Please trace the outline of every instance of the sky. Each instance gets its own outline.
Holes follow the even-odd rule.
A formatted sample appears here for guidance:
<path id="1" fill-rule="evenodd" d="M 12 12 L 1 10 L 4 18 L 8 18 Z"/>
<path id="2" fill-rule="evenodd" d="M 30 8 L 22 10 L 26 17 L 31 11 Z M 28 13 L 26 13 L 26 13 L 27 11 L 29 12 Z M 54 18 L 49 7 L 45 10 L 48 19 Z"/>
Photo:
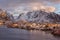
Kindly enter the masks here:
<path id="1" fill-rule="evenodd" d="M 9 12 L 14 13 L 12 14 L 16 13 L 22 13 L 24 11 L 25 12 L 29 11 L 42 9 L 46 10 L 46 12 L 57 12 L 55 13 L 60 14 L 60 0 L 0 0 L 0 8 L 8 11 Z M 18 15 L 19 14 L 17 14 L 17 15 Z"/>

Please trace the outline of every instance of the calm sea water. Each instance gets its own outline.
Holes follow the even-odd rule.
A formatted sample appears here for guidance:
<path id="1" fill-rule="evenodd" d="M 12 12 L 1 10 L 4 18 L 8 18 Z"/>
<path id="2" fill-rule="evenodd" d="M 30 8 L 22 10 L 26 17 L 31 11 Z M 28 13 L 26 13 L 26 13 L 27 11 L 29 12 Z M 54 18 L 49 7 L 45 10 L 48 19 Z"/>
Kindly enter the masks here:
<path id="1" fill-rule="evenodd" d="M 13 28 L 0 28 L 0 40 L 60 40 L 60 37 L 53 36 L 53 35 L 47 32 L 39 31 L 33 30 L 35 31 L 29 30 L 31 31 L 21 29 Z"/>

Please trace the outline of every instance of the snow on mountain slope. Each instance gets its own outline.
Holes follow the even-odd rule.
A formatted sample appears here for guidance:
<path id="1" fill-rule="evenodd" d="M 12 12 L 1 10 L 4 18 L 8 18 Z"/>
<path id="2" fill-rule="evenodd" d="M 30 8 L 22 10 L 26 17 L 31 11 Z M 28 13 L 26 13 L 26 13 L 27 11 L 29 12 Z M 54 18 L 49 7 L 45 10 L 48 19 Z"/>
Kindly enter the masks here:
<path id="1" fill-rule="evenodd" d="M 25 14 L 24 13 L 19 15 L 17 19 L 20 20 L 25 20 L 31 22 L 37 22 L 40 23 L 38 22 L 42 23 L 46 23 L 44 22 L 51 23 L 56 23 L 60 22 L 60 15 L 57 14 L 53 12 L 49 12 L 49 13 L 39 10 L 36 11 L 28 12 Z"/>

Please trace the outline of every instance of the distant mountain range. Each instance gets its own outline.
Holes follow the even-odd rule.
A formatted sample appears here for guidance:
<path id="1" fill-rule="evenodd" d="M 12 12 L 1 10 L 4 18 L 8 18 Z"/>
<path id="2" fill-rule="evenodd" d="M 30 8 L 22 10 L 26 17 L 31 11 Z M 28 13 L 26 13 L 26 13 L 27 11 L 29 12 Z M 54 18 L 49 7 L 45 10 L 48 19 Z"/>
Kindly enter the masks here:
<path id="1" fill-rule="evenodd" d="M 47 12 L 39 10 L 36 10 L 38 11 L 34 11 L 25 13 L 19 15 L 17 19 L 20 21 L 21 20 L 25 20 L 29 22 L 33 22 L 42 23 L 60 23 L 60 15 L 56 14 L 57 13 L 51 12 L 47 13 Z"/>
<path id="2" fill-rule="evenodd" d="M 23 21 L 33 22 L 40 23 L 60 23 L 60 15 L 56 14 L 57 13 L 51 12 L 47 13 L 47 12 L 39 10 L 35 10 L 37 11 L 30 11 L 26 13 L 20 13 L 20 14 L 16 20 L 18 21 L 22 20 Z M 12 16 L 9 12 L 8 14 L 5 10 L 0 9 L 0 20 L 9 20 L 14 21 L 15 20 L 13 16 L 13 14 Z"/>

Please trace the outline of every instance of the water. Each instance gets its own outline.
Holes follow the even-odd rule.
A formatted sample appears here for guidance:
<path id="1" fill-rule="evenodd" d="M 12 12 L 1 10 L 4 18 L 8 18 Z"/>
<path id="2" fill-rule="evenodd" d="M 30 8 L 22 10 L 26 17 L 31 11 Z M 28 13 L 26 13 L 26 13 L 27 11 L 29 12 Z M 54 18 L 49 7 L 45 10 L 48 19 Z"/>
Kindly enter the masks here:
<path id="1" fill-rule="evenodd" d="M 47 32 L 39 31 L 34 30 L 33 32 L 32 30 L 30 31 L 21 29 L 11 28 L 0 28 L 0 40 L 60 40 L 60 37 L 53 36 L 53 35 Z"/>

